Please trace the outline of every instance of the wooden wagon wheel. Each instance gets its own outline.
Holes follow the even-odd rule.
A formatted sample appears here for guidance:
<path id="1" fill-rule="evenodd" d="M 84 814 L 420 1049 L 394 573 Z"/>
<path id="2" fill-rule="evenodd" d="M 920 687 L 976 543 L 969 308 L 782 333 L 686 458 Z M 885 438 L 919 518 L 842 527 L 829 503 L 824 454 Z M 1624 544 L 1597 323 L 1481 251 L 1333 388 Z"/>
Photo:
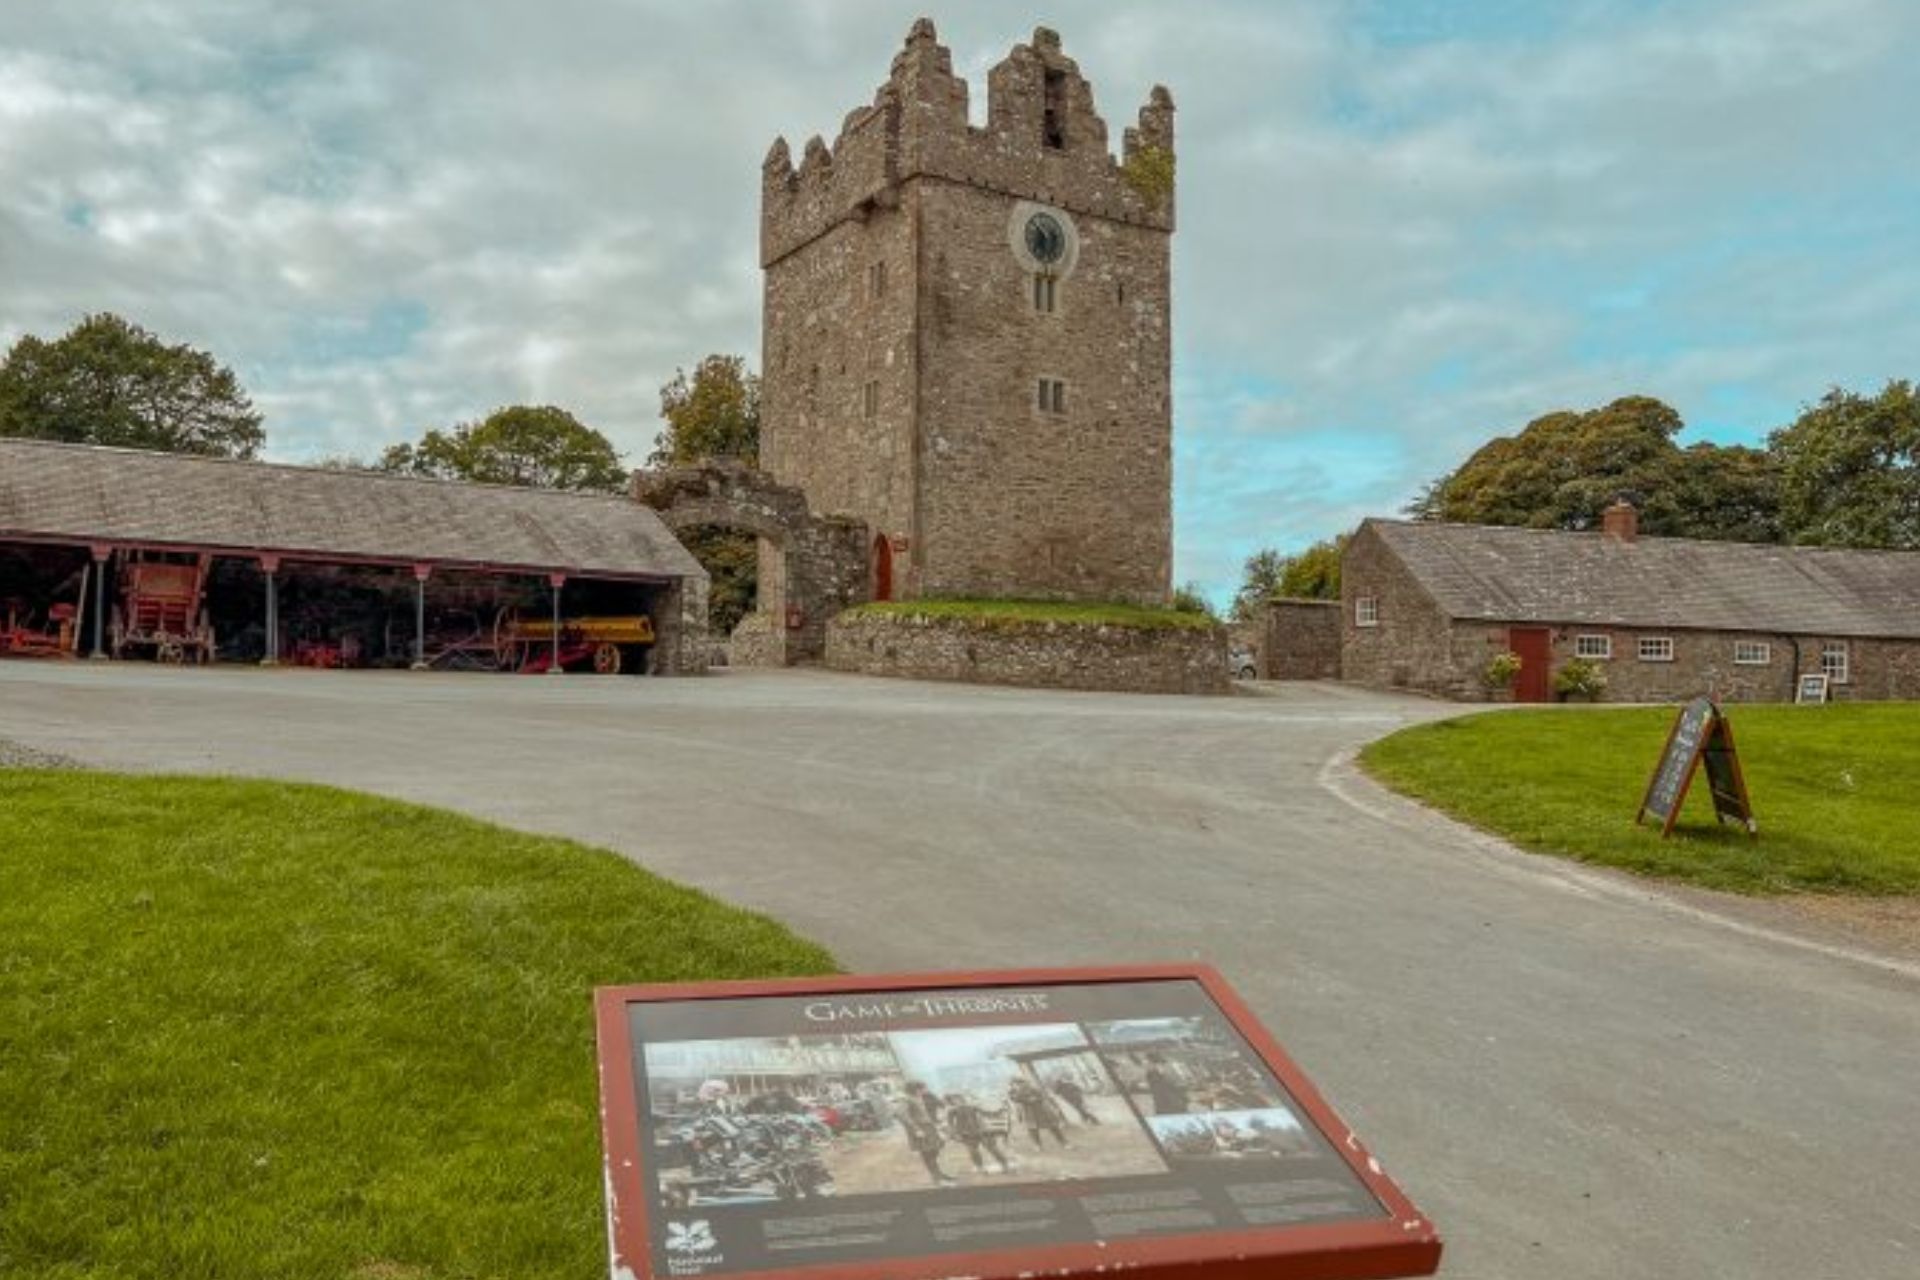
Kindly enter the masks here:
<path id="1" fill-rule="evenodd" d="M 121 607 L 116 604 L 111 608 L 109 629 L 110 643 L 110 654 L 115 659 L 121 658 L 126 641 L 126 632 Z"/>
<path id="2" fill-rule="evenodd" d="M 182 641 L 171 636 L 165 636 L 158 642 L 155 654 L 157 661 L 169 665 L 183 665 L 186 659 L 186 650 Z"/>
<path id="3" fill-rule="evenodd" d="M 623 662 L 620 647 L 613 642 L 602 642 L 593 650 L 592 661 L 593 669 L 597 674 L 614 675 L 621 673 Z"/>

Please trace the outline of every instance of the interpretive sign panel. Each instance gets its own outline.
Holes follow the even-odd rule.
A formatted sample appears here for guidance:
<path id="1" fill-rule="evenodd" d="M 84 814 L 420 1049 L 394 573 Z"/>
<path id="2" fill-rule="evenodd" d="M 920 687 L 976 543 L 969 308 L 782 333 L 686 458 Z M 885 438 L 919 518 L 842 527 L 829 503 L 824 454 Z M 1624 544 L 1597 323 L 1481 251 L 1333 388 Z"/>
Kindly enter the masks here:
<path id="1" fill-rule="evenodd" d="M 1829 691 L 1829 676 L 1824 673 L 1802 673 L 1799 677 L 1797 688 L 1796 701 L 1803 704 L 1823 704 L 1828 701 Z"/>
<path id="2" fill-rule="evenodd" d="M 1434 1227 L 1409 1203 L 1214 971 L 1198 966 L 604 988 L 597 995 L 612 1272 L 617 1277 L 818 1277 L 822 1280 L 926 1280 L 1126 1271 L 1135 1277 L 1391 1277 L 1433 1274 L 1442 1249 Z"/>
<path id="3" fill-rule="evenodd" d="M 1636 816 L 1636 823 L 1650 816 L 1661 824 L 1662 836 L 1670 833 L 1676 823 L 1697 768 L 1705 763 L 1716 818 L 1741 824 L 1751 835 L 1758 832 L 1739 762 L 1730 724 L 1713 700 L 1701 696 L 1680 711 Z"/>

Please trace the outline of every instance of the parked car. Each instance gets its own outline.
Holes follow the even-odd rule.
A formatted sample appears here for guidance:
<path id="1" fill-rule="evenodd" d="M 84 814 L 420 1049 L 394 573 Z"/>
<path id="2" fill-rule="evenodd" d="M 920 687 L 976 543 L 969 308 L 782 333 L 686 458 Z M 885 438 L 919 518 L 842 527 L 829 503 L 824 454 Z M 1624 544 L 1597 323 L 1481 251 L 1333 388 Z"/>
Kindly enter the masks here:
<path id="1" fill-rule="evenodd" d="M 1228 660 L 1230 673 L 1234 679 L 1251 680 L 1258 678 L 1258 669 L 1253 651 L 1245 647 L 1234 647 L 1229 651 Z"/>

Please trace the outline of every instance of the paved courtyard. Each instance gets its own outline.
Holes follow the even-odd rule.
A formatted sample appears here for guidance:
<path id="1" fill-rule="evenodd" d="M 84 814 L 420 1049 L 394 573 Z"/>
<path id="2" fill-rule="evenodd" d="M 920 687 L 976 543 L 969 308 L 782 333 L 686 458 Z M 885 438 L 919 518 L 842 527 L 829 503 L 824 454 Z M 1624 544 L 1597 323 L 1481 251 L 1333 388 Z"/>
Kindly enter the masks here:
<path id="1" fill-rule="evenodd" d="M 849 968 L 934 968 L 1205 958 L 1225 971 L 1449 1238 L 1448 1276 L 1503 1279 L 1726 1276 L 1876 1280 L 1920 1273 L 1920 1165 L 1915 1086 L 1920 1079 L 1920 971 L 1797 945 L 1627 881 L 1513 853 L 1382 794 L 1339 762 L 1356 744 L 1449 708 L 1333 687 L 1303 686 L 1274 697 L 1183 699 L 1041 693 L 895 683 L 811 673 L 735 674 L 702 681 L 514 678 L 0 664 L 0 737 L 102 766 L 239 773 L 324 781 L 448 807 L 614 847 L 653 870 L 771 913 L 833 948 Z"/>

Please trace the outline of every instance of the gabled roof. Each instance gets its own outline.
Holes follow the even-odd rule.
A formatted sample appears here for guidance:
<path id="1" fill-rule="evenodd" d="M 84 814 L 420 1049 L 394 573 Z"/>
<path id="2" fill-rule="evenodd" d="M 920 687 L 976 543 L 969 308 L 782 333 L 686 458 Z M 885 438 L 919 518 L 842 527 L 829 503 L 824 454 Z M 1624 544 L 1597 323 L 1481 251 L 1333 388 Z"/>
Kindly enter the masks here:
<path id="1" fill-rule="evenodd" d="M 704 571 L 652 510 L 627 498 L 420 479 L 370 472 L 309 468 L 146 451 L 0 439 L 0 539 L 107 542 L 342 559 L 657 579 L 704 576 Z"/>
<path id="2" fill-rule="evenodd" d="M 1593 533 L 1373 519 L 1365 523 L 1392 551 L 1445 614 L 1456 619 L 1785 633 L 1815 636 L 1920 638 L 1920 552 L 1871 551 L 1751 544 L 1642 536 L 1628 544 Z"/>

